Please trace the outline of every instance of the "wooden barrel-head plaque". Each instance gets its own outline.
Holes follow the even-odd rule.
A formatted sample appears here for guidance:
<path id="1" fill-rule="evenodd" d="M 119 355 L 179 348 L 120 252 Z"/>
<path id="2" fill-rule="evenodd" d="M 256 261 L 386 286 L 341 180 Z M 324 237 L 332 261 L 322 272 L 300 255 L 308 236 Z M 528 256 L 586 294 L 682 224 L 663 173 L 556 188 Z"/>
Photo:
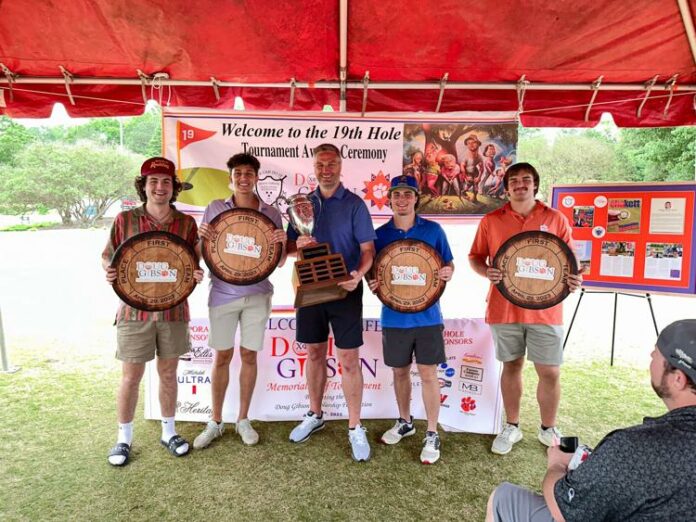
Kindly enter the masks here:
<path id="1" fill-rule="evenodd" d="M 282 254 L 282 244 L 271 242 L 272 234 L 277 228 L 271 219 L 254 209 L 234 208 L 219 214 L 209 224 L 213 236 L 210 241 L 204 240 L 202 246 L 203 257 L 208 267 L 215 276 L 226 282 L 237 285 L 250 285 L 266 279 L 276 269 Z"/>
<path id="2" fill-rule="evenodd" d="M 375 275 L 378 282 L 376 294 L 382 303 L 395 311 L 407 313 L 415 313 L 423 311 L 433 305 L 441 296 L 447 283 L 439 278 L 439 269 L 444 266 L 443 260 L 434 248 L 422 241 L 409 239 L 395 241 L 383 248 L 376 257 L 374 264 Z"/>
<path id="3" fill-rule="evenodd" d="M 526 231 L 518 234 L 508 239 L 499 249 L 493 261 L 493 266 L 502 271 L 503 279 L 496 286 L 503 296 L 515 305 L 529 309 L 545 309 L 560 303 L 570 292 L 567 282 L 567 275 L 578 273 L 577 261 L 573 253 L 565 241 L 553 234 L 541 231 Z"/>
<path id="4" fill-rule="evenodd" d="M 117 278 L 113 285 L 115 292 L 125 303 L 135 308 L 146 311 L 163 311 L 179 305 L 192 293 L 196 286 L 194 270 L 198 269 L 197 257 L 193 249 L 180 236 L 164 231 L 150 231 L 133 236 L 121 244 L 114 254 L 111 264 L 117 271 Z"/>

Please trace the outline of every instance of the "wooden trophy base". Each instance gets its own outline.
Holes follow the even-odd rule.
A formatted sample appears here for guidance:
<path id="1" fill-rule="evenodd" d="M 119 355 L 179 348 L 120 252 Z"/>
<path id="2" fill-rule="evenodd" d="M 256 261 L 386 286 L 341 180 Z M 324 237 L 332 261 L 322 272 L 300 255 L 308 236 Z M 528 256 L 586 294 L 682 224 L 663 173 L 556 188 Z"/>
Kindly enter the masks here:
<path id="1" fill-rule="evenodd" d="M 298 250 L 298 259 L 294 264 L 293 280 L 296 296 L 294 304 L 295 308 L 299 308 L 339 300 L 345 298 L 348 292 L 336 284 L 351 279 L 347 271 L 344 260 L 341 254 L 331 254 L 329 245 L 324 243 L 303 248 Z"/>

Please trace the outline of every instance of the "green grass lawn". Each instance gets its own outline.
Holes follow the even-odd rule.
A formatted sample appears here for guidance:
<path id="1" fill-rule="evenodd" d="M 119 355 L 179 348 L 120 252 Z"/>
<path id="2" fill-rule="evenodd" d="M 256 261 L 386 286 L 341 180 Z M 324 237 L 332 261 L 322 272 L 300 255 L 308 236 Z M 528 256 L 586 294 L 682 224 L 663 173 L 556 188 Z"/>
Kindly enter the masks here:
<path id="1" fill-rule="evenodd" d="M 507 457 L 490 454 L 491 436 L 443 433 L 442 459 L 435 466 L 422 466 L 418 460 L 424 423 L 418 423 L 419 435 L 406 439 L 394 448 L 375 442 L 393 420 L 365 421 L 373 446 L 373 459 L 358 465 L 350 460 L 345 421 L 332 422 L 305 444 L 295 446 L 286 440 L 293 424 L 254 422 L 262 440 L 257 447 L 244 447 L 232 428 L 212 447 L 175 460 L 159 445 L 160 423 L 144 420 L 141 406 L 136 416 L 134 445 L 130 465 L 120 469 L 107 465 L 106 453 L 115 440 L 115 391 L 119 376 L 117 362 L 105 370 L 99 363 L 65 364 L 37 351 L 13 354 L 13 362 L 23 368 L 18 374 L 0 375 L 0 435 L 4 446 L 0 452 L 0 520 L 261 520 L 483 520 L 487 496 L 498 483 L 505 480 L 538 489 L 545 469 L 545 450 L 536 439 L 537 413 L 534 397 L 536 379 L 532 369 L 527 367 L 522 422 L 525 437 Z M 665 409 L 650 388 L 647 369 L 611 368 L 605 362 L 564 366 L 560 427 L 592 446 L 611 429 L 641 422 L 643 416 L 661 414 Z M 192 442 L 202 425 L 179 422 L 179 432 Z"/>

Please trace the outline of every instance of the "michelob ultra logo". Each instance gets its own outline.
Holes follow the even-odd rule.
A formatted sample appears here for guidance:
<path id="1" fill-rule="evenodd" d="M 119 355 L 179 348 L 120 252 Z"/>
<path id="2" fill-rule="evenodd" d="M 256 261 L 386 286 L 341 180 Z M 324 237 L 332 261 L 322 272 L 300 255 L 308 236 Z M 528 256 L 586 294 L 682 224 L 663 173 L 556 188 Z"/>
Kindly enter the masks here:
<path id="1" fill-rule="evenodd" d="M 262 249 L 260 245 L 256 245 L 255 238 L 236 234 L 226 234 L 226 247 L 223 251 L 226 253 L 259 259 L 261 256 L 261 251 Z"/>
<path id="2" fill-rule="evenodd" d="M 554 278 L 555 268 L 547 266 L 547 261 L 543 259 L 537 259 L 518 257 L 516 261 L 516 271 L 515 276 L 525 278 L 545 280 L 552 281 Z"/>
<path id="3" fill-rule="evenodd" d="M 142 283 L 175 283 L 177 279 L 177 269 L 169 268 L 168 262 L 137 262 L 136 267 L 138 275 L 135 282 Z"/>
<path id="4" fill-rule="evenodd" d="M 418 267 L 412 266 L 400 266 L 392 265 L 392 284 L 396 285 L 415 286 L 426 286 L 426 274 L 421 274 Z"/>

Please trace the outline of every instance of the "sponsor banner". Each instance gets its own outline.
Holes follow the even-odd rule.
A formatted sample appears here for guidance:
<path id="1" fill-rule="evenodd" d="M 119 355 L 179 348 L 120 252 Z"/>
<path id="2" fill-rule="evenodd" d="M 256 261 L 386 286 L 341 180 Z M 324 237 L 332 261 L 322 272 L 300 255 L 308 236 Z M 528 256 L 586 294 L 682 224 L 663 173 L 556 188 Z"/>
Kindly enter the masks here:
<path id="1" fill-rule="evenodd" d="M 441 404 L 440 421 L 445 429 L 479 433 L 498 433 L 501 425 L 501 398 L 499 389 L 500 367 L 494 356 L 493 344 L 488 327 L 482 319 L 446 320 L 444 334 L 447 362 L 438 367 Z M 264 348 L 258 357 L 258 378 L 250 409 L 250 418 L 264 421 L 299 420 L 309 407 L 306 373 L 307 347 L 295 341 L 295 316 L 275 314 L 269 319 Z M 190 328 L 192 351 L 179 358 L 176 420 L 207 422 L 211 413 L 211 379 L 214 350 L 208 347 L 208 319 L 191 319 Z M 365 343 L 360 350 L 360 360 L 364 381 L 362 419 L 392 419 L 398 416 L 393 387 L 392 370 L 383 363 L 381 340 L 381 326 L 378 319 L 365 319 L 363 325 Z M 327 419 L 347 419 L 347 410 L 341 386 L 341 369 L 331 337 L 326 365 L 327 379 L 323 408 Z M 226 422 L 236 422 L 239 405 L 238 379 L 241 358 L 235 353 L 230 372 L 230 382 L 225 399 L 223 418 Z M 148 362 L 146 374 L 145 418 L 160 419 L 156 365 Z M 414 364 L 412 372 L 412 412 L 415 418 L 424 419 L 425 415 L 421 394 L 421 383 Z"/>
<path id="2" fill-rule="evenodd" d="M 503 205 L 505 196 L 502 181 L 505 169 L 516 160 L 517 127 L 513 113 L 450 113 L 446 115 L 434 113 L 399 113 L 360 115 L 325 113 L 262 113 L 181 109 L 164 109 L 163 136 L 166 157 L 175 162 L 180 179 L 193 187 L 178 196 L 178 207 L 191 213 L 201 212 L 211 200 L 229 197 L 227 161 L 232 154 L 243 152 L 256 156 L 261 162 L 257 193 L 266 203 L 286 210 L 282 197 L 313 190 L 317 184 L 313 166 L 313 148 L 324 142 L 337 145 L 342 158 L 342 181 L 345 187 L 364 199 L 373 216 L 391 216 L 387 203 L 389 183 L 393 177 L 403 175 L 414 177 L 421 189 L 420 214 L 445 216 L 482 215 Z"/>

